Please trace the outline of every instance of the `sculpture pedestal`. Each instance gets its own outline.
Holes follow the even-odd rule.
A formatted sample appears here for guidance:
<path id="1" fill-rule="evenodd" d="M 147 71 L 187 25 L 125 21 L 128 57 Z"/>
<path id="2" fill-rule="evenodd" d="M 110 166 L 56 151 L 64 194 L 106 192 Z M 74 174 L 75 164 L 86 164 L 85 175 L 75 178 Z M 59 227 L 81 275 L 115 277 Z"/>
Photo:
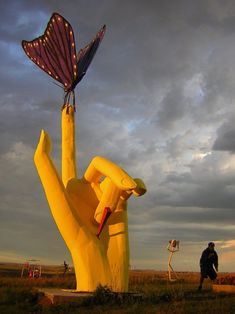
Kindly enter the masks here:
<path id="1" fill-rule="evenodd" d="M 38 289 L 38 291 L 44 294 L 45 298 L 49 300 L 51 304 L 60 304 L 77 302 L 78 303 L 82 302 L 86 299 L 93 296 L 93 293 L 87 292 L 75 292 L 75 290 L 70 290 L 51 288 L 40 288 L 42 289 Z"/>
<path id="2" fill-rule="evenodd" d="M 45 295 L 44 296 L 47 302 L 44 303 L 49 304 L 56 304 L 75 303 L 73 302 L 80 303 L 80 304 L 86 300 L 94 298 L 93 301 L 97 301 L 95 296 L 94 293 L 90 292 L 78 292 L 74 290 L 70 290 L 51 288 L 41 288 L 37 290 Z M 138 301 L 142 301 L 144 296 L 142 293 L 132 292 L 123 293 L 113 292 L 109 292 L 111 293 L 107 293 L 107 296 L 118 302 L 127 300 L 128 301 L 132 300 Z"/>

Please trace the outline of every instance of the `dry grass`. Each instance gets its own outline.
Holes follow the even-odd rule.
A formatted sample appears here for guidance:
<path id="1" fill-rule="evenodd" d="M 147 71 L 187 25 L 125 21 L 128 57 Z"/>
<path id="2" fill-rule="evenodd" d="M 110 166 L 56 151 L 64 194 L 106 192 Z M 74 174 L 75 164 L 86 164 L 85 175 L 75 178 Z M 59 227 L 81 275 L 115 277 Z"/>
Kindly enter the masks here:
<path id="1" fill-rule="evenodd" d="M 93 297 L 78 305 L 71 304 L 63 305 L 48 305 L 42 295 L 35 290 L 35 287 L 46 287 L 71 288 L 75 288 L 75 278 L 72 272 L 63 277 L 63 267 L 48 267 L 43 269 L 43 277 L 38 279 L 20 278 L 21 265 L 0 264 L 0 314 L 28 314 L 59 313 L 63 314 L 88 313 L 116 314 L 123 313 L 129 314 L 134 313 L 144 314 L 153 313 L 168 313 L 179 314 L 183 313 L 187 314 L 194 313 L 235 313 L 235 296 L 227 294 L 216 294 L 212 292 L 210 282 L 206 282 L 202 292 L 197 291 L 199 277 L 199 273 L 179 273 L 180 280 L 176 282 L 170 283 L 167 280 L 166 272 L 134 270 L 130 272 L 130 290 L 134 292 L 138 292 L 142 294 L 142 298 L 138 299 L 134 299 L 131 295 L 122 297 L 110 293 L 107 289 L 101 288 L 97 291 Z"/>

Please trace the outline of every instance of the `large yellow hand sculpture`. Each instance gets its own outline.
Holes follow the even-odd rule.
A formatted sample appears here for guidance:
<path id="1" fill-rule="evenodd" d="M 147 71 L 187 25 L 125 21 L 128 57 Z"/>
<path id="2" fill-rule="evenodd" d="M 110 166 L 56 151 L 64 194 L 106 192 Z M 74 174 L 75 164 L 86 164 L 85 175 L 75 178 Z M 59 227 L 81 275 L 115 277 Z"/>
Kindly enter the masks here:
<path id="1" fill-rule="evenodd" d="M 102 157 L 95 157 L 91 162 L 82 178 L 78 180 L 76 172 L 75 143 L 75 128 L 73 107 L 67 104 L 62 111 L 62 180 L 58 174 L 50 156 L 51 145 L 49 136 L 42 130 L 39 142 L 34 157 L 35 164 L 43 186 L 53 216 L 61 234 L 71 253 L 75 270 L 77 285 L 76 291 L 94 291 L 99 284 L 109 286 L 113 291 L 128 292 L 129 253 L 127 209 L 127 200 L 132 194 L 139 196 L 145 193 L 146 189 L 142 179 L 133 179 L 123 170 L 115 164 Z M 104 214 L 111 213 L 110 218 Z M 96 236 L 100 227 L 100 235 Z"/>

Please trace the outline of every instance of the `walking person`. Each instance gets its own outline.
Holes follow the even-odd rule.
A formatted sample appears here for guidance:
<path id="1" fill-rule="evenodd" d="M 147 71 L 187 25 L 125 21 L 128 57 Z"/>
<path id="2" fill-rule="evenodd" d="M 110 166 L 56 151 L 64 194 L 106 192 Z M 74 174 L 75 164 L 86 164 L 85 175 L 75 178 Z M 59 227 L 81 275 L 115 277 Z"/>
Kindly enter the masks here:
<path id="1" fill-rule="evenodd" d="M 64 271 L 63 275 L 64 277 L 66 273 L 69 269 L 69 264 L 66 263 L 66 261 L 64 261 Z"/>
<path id="2" fill-rule="evenodd" d="M 213 242 L 209 242 L 208 245 L 208 246 L 202 253 L 200 260 L 201 275 L 200 279 L 200 283 L 198 288 L 199 292 L 202 288 L 202 286 L 204 279 L 209 277 L 211 279 L 210 280 L 214 281 L 216 279 L 218 270 L 218 256 L 214 248 L 215 248 L 215 244 Z"/>

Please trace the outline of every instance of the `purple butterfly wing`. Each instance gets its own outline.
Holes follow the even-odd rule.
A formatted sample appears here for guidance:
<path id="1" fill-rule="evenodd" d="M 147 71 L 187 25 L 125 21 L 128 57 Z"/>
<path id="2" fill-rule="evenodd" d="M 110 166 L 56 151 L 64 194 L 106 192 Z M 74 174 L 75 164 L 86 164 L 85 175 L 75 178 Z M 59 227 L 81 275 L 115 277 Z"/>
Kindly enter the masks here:
<path id="1" fill-rule="evenodd" d="M 51 17 L 48 23 L 45 31 L 43 35 L 37 38 L 32 41 L 22 41 L 22 46 L 25 52 L 32 61 L 44 71 L 56 80 L 64 85 L 64 87 L 66 90 L 70 89 L 77 77 L 77 61 L 76 52 L 73 29 L 67 20 L 57 13 L 54 13 Z"/>
<path id="2" fill-rule="evenodd" d="M 99 46 L 99 45 L 103 38 L 106 30 L 106 26 L 104 25 L 99 31 L 96 35 L 94 39 L 86 46 L 79 51 L 77 59 L 77 77 L 74 83 L 74 87 L 79 83 L 85 74 L 97 50 Z"/>

